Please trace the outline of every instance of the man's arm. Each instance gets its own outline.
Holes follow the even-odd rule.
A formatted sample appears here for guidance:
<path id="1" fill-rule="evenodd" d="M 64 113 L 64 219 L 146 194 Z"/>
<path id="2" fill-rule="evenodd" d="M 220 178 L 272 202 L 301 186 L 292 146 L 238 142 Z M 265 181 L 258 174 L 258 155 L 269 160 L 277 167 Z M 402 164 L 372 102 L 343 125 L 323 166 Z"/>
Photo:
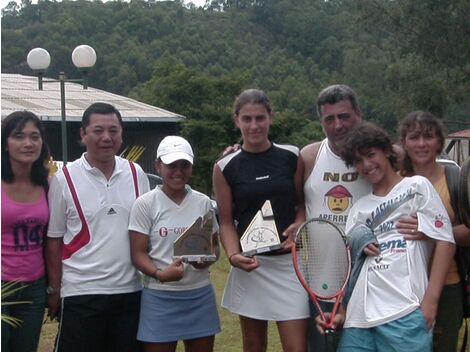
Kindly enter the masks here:
<path id="1" fill-rule="evenodd" d="M 60 308 L 60 293 L 62 274 L 62 261 L 63 241 L 63 237 L 55 238 L 48 237 L 46 240 L 45 253 L 47 271 L 48 281 L 48 286 L 52 291 L 48 291 L 48 316 L 52 319 L 58 317 Z"/>
<path id="2" fill-rule="evenodd" d="M 304 166 L 303 183 L 305 182 L 310 175 L 314 168 L 317 156 L 321 143 L 322 142 L 315 142 L 313 143 L 308 145 L 303 148 L 302 149 L 300 153 L 302 158 L 304 162 Z"/>
<path id="3" fill-rule="evenodd" d="M 48 200 L 50 215 L 48 230 L 45 245 L 45 258 L 48 280 L 49 293 L 48 296 L 48 315 L 52 320 L 60 315 L 60 295 L 62 275 L 63 237 L 67 230 L 67 213 L 66 204 L 64 199 L 62 190 L 63 186 L 59 181 L 59 176 L 63 177 L 62 173 L 58 172 L 51 180 L 48 196 Z"/>

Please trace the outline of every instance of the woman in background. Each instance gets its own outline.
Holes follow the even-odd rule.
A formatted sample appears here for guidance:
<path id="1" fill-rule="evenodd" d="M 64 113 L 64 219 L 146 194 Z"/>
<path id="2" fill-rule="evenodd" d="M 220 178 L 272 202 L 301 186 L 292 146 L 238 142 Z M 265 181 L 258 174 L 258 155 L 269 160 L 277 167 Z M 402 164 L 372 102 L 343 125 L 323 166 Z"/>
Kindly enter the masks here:
<path id="1" fill-rule="evenodd" d="M 46 303 L 46 277 L 43 250 L 43 243 L 49 218 L 49 210 L 46 196 L 48 188 L 48 169 L 44 166 L 49 154 L 44 138 L 44 128 L 36 115 L 27 111 L 17 111 L 9 115 L 2 121 L 1 128 L 2 147 L 1 194 L 2 209 L 1 218 L 1 270 L 2 286 L 11 282 L 19 282 L 22 287 L 6 299 L 2 297 L 2 314 L 18 319 L 21 325 L 15 328 L 2 320 L 2 351 L 23 352 L 32 352 L 37 350 Z M 6 305 L 7 302 L 27 301 L 28 303 Z"/>
<path id="2" fill-rule="evenodd" d="M 453 187 L 458 187 L 459 169 L 457 165 L 453 164 L 445 165 L 436 161 L 443 149 L 445 141 L 443 125 L 439 119 L 429 112 L 415 111 L 406 116 L 400 123 L 399 132 L 401 140 L 405 153 L 401 173 L 404 177 L 418 175 L 426 177 L 433 185 L 441 197 L 453 226 L 454 239 L 458 245 L 468 245 L 470 238 L 470 229 L 459 223 L 458 218 L 457 199 L 453 199 L 458 190 L 453 190 Z M 448 273 L 443 291 L 440 298 L 436 322 L 434 328 L 433 349 L 437 352 L 457 351 L 459 332 L 463 317 L 462 304 L 462 290 L 456 260 L 453 259 Z M 456 179 L 456 183 L 452 184 L 451 179 Z M 453 178 L 451 172 L 456 173 Z M 409 219 L 410 222 L 416 219 Z"/>

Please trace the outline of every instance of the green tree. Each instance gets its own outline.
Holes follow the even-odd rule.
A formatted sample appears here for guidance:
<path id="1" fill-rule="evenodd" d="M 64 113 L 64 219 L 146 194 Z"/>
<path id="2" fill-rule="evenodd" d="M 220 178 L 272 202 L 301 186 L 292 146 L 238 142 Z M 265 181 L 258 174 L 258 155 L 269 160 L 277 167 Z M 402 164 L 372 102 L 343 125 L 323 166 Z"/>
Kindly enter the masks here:
<path id="1" fill-rule="evenodd" d="M 155 67 L 152 79 L 134 90 L 131 95 L 148 103 L 160 106 L 171 111 L 177 111 L 188 119 L 182 125 L 182 133 L 190 142 L 194 148 L 196 156 L 192 182 L 195 187 L 208 194 L 212 192 L 211 174 L 213 164 L 222 150 L 236 140 L 236 135 L 231 117 L 231 106 L 235 97 L 246 83 L 247 77 L 241 73 L 215 78 L 208 76 L 201 72 L 187 67 L 173 58 L 169 58 L 160 61 Z"/>

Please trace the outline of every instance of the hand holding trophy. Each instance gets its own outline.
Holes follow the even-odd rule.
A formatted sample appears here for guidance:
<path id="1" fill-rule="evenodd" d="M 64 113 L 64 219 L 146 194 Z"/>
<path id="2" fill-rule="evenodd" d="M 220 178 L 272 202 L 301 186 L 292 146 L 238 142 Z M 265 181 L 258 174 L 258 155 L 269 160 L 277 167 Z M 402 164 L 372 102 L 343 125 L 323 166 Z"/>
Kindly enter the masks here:
<path id="1" fill-rule="evenodd" d="M 212 209 L 202 217 L 200 217 L 177 238 L 174 242 L 174 252 L 173 259 L 181 258 L 183 262 L 190 263 L 194 263 L 215 262 L 217 259 L 214 248 L 213 237 L 214 232 L 213 227 L 214 215 Z"/>

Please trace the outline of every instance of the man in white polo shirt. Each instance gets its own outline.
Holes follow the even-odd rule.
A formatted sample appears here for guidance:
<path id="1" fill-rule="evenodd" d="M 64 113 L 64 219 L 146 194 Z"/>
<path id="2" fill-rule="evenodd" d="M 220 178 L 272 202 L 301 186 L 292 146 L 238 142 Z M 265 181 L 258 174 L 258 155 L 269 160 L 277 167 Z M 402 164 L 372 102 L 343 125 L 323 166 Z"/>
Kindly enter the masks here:
<path id="1" fill-rule="evenodd" d="M 116 156 L 122 144 L 122 121 L 120 113 L 111 105 L 104 103 L 93 103 L 83 114 L 80 137 L 87 150 L 81 158 L 69 164 L 52 178 L 48 197 L 51 214 L 46 243 L 46 258 L 49 283 L 48 291 L 49 316 L 61 319 L 55 351 L 80 352 L 122 351 L 127 352 L 140 351 L 140 346 L 136 339 L 140 302 L 141 284 L 139 274 L 132 264 L 130 254 L 130 246 L 127 228 L 130 210 L 136 198 L 150 189 L 146 175 L 138 165 Z"/>

